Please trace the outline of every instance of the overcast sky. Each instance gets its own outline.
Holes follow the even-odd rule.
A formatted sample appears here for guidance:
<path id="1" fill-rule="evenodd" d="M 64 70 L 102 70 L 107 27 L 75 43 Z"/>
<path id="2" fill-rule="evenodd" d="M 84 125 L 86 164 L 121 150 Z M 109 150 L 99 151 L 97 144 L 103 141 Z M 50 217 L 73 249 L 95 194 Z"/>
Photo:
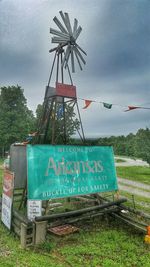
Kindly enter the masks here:
<path id="1" fill-rule="evenodd" d="M 116 104 L 109 110 L 103 107 L 103 105 L 98 103 L 92 103 L 89 108 L 83 110 L 84 102 L 79 100 L 80 111 L 86 136 L 116 135 L 127 134 L 131 132 L 135 133 L 140 128 L 150 127 L 150 110 L 139 109 L 128 112 L 124 112 L 128 105 L 150 107 L 150 0 L 145 0 L 71 0 L 0 0 L 0 86 L 14 85 L 19 84 L 23 89 L 29 108 L 35 111 L 37 105 L 43 101 L 45 87 L 47 84 L 50 70 L 53 59 L 53 55 L 48 52 L 54 46 L 51 42 L 51 37 L 49 33 L 49 27 L 58 28 L 53 21 L 53 17 L 56 16 L 61 20 L 59 11 L 68 12 L 72 23 L 74 18 L 77 18 L 83 30 L 76 42 L 87 52 L 86 65 L 82 72 L 76 67 L 77 71 L 73 75 L 73 81 L 77 88 L 78 97 L 104 102 Z"/>

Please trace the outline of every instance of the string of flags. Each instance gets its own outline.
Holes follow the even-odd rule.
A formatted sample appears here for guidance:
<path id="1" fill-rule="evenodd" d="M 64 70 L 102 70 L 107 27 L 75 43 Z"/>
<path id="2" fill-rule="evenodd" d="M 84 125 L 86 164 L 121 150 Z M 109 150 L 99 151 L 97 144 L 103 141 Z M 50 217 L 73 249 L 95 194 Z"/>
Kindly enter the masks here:
<path id="1" fill-rule="evenodd" d="M 127 106 L 123 106 L 119 104 L 115 104 L 109 103 L 98 101 L 93 100 L 89 100 L 81 98 L 79 98 L 77 99 L 83 100 L 85 104 L 84 105 L 83 109 L 87 109 L 93 102 L 98 103 L 104 104 L 103 105 L 103 107 L 109 109 L 111 109 L 113 105 L 118 106 L 125 108 Z M 125 112 L 132 111 L 132 110 L 139 109 L 149 109 L 150 111 L 150 107 L 136 106 L 132 106 L 128 105 L 127 107 L 129 107 L 123 111 Z M 64 108 L 63 104 L 61 105 L 60 105 L 57 111 L 57 118 L 59 118 L 63 117 L 64 112 Z M 54 115 L 53 113 L 52 115 Z"/>
<path id="2" fill-rule="evenodd" d="M 99 101 L 83 99 L 84 98 L 77 98 L 84 101 L 84 105 L 83 109 L 87 109 L 93 102 L 96 103 L 97 103 L 103 104 L 103 108 L 104 107 L 108 109 L 111 109 L 113 105 L 122 107 L 124 108 L 125 106 L 118 104 L 108 103 Z M 150 110 L 150 107 L 137 106 L 133 106 L 127 105 L 128 109 L 124 110 L 124 112 L 133 111 L 131 110 L 140 109 L 145 109 Z M 32 141 L 33 137 L 35 137 L 38 133 L 39 132 L 34 132 L 29 134 L 27 135 L 29 136 L 27 136 L 25 141 L 23 143 L 24 145 L 28 144 Z M 59 105 L 58 109 L 56 113 L 57 113 L 57 118 L 59 118 L 59 120 L 62 116 L 63 118 L 64 112 L 64 108 L 63 104 L 61 105 Z M 54 112 L 52 115 L 52 119 L 54 116 Z"/>
<path id="3" fill-rule="evenodd" d="M 102 106 L 108 109 L 111 109 L 113 105 L 118 106 L 120 106 L 124 108 L 126 106 L 123 106 L 119 104 L 115 104 L 109 103 L 98 101 L 93 100 L 89 100 L 81 98 L 79 98 L 77 99 L 83 100 L 85 104 L 83 108 L 83 109 L 87 109 L 93 102 L 98 103 L 100 103 L 104 105 Z M 150 111 L 150 107 L 136 106 L 132 106 L 128 105 L 127 107 L 129 108 L 123 111 L 125 112 L 130 111 L 137 109 L 149 109 Z"/>

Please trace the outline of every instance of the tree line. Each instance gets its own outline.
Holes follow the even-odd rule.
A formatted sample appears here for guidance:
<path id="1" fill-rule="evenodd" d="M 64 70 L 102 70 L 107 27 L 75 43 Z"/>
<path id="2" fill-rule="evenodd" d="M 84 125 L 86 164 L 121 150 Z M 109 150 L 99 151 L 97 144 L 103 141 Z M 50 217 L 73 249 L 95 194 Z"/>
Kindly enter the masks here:
<path id="1" fill-rule="evenodd" d="M 17 85 L 18 86 L 11 86 L 5 87 L 5 86 L 0 88 L 0 152 L 1 156 L 4 156 L 6 151 L 8 151 L 11 144 L 17 142 L 23 141 L 24 139 L 30 131 L 34 130 L 35 126 L 35 117 L 32 111 L 28 109 L 27 105 L 27 101 L 24 95 L 24 91 L 21 87 Z"/>
<path id="2" fill-rule="evenodd" d="M 92 145 L 98 145 L 103 146 L 107 145 L 109 146 L 113 146 L 114 154 L 116 155 L 133 157 L 134 158 L 139 158 L 143 160 L 148 162 L 150 165 L 150 129 L 148 128 L 144 129 L 139 129 L 136 134 L 131 133 L 126 136 L 123 135 L 119 136 L 113 136 L 95 139 L 96 140 L 88 140 L 88 143 Z"/>
<path id="3" fill-rule="evenodd" d="M 17 142 L 21 142 L 25 140 L 29 133 L 31 133 L 37 130 L 38 122 L 42 113 L 42 105 L 38 104 L 35 116 L 33 112 L 27 106 L 27 101 L 24 95 L 23 89 L 18 85 L 14 86 L 2 87 L 0 89 L 0 156 L 4 156 L 6 150 L 7 152 L 11 144 Z M 150 128 L 144 129 L 139 129 L 135 135 L 131 133 L 126 136 L 122 135 L 120 136 L 102 137 L 95 139 L 86 139 L 86 145 L 113 146 L 114 151 L 115 155 L 124 155 L 126 156 L 140 158 L 146 161 L 150 164 Z M 73 115 L 76 125 L 71 123 L 69 115 L 67 120 L 68 126 L 68 138 L 71 138 L 72 134 L 75 132 L 75 128 L 79 127 L 79 122 L 75 118 L 75 114 L 70 109 L 68 113 Z M 57 129 L 59 133 L 61 133 L 62 121 L 58 120 L 61 122 L 57 122 Z M 77 140 L 72 139 L 70 143 L 72 144 L 77 143 Z M 58 143 L 62 142 L 58 138 Z"/>

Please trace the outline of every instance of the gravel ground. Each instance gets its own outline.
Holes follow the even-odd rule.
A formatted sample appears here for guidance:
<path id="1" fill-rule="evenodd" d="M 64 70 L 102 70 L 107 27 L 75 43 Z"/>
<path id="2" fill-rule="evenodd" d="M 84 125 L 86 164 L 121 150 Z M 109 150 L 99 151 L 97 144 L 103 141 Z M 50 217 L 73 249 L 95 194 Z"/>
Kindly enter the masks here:
<path id="1" fill-rule="evenodd" d="M 118 180 L 119 186 L 119 190 L 124 191 L 130 193 L 134 195 L 142 196 L 143 197 L 150 198 L 150 185 L 146 185 L 146 184 L 130 180 L 122 178 L 119 177 Z"/>
<path id="2" fill-rule="evenodd" d="M 142 196 L 143 197 L 150 198 L 150 185 L 147 185 L 143 183 L 130 180 L 123 178 L 118 177 L 119 189 L 126 192 L 130 193 L 134 195 Z M 125 160 L 125 162 L 115 163 L 116 166 L 149 166 L 149 164 L 148 163 L 143 161 L 139 159 L 136 160 L 124 157 L 115 157 L 115 159 L 120 159 Z"/>
<path id="3" fill-rule="evenodd" d="M 125 185 L 129 185 L 130 187 L 130 185 L 135 187 L 149 191 L 150 191 L 150 185 L 145 184 L 143 183 L 130 180 L 123 178 L 118 177 L 118 182 Z"/>
<path id="4" fill-rule="evenodd" d="M 134 195 L 142 196 L 143 197 L 150 198 L 150 191 L 148 192 L 149 191 L 145 191 L 135 187 L 135 188 L 129 186 L 123 185 L 119 183 L 119 190 L 124 191 L 125 191 Z"/>
<path id="5" fill-rule="evenodd" d="M 124 162 L 120 162 L 114 164 L 117 166 L 148 166 L 150 165 L 146 162 L 139 159 L 132 159 L 124 157 L 120 157 L 118 156 L 114 158 L 116 159 L 120 159 L 126 161 Z"/>

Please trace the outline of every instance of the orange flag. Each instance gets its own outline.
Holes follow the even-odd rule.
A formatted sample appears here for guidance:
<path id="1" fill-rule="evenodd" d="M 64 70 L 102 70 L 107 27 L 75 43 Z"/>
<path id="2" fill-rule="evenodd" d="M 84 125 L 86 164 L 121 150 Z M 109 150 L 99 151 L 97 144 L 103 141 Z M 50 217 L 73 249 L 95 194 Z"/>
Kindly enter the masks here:
<path id="1" fill-rule="evenodd" d="M 125 110 L 125 112 L 130 111 L 135 109 L 142 108 L 140 107 L 132 106 L 128 106 L 128 110 Z"/>
<path id="2" fill-rule="evenodd" d="M 89 105 L 93 102 L 90 100 L 85 100 L 85 106 L 82 108 L 85 109 L 88 107 L 89 107 Z"/>

